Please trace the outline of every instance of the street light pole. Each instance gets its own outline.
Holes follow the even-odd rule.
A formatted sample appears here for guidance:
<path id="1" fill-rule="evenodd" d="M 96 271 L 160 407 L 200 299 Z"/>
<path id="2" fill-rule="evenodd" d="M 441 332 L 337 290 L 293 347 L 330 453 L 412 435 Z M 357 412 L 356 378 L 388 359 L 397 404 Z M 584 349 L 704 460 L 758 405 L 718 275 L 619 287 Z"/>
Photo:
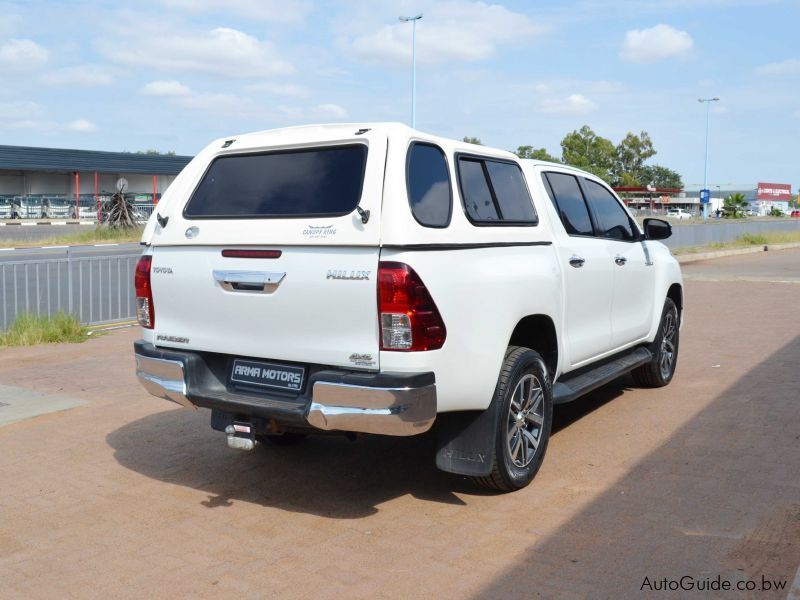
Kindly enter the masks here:
<path id="1" fill-rule="evenodd" d="M 708 161 L 709 151 L 708 143 L 709 139 L 710 104 L 712 102 L 716 102 L 720 100 L 717 96 L 713 98 L 702 98 L 698 99 L 698 102 L 706 104 L 706 121 L 705 144 L 705 154 L 703 190 L 707 190 Z M 703 218 L 707 220 L 708 206 L 706 202 L 703 206 Z M 709 201 L 710 199 L 710 193 L 709 195 Z"/>
<path id="2" fill-rule="evenodd" d="M 416 113 L 415 104 L 416 80 L 416 52 L 415 47 L 416 33 L 416 22 L 424 16 L 421 13 L 412 17 L 406 17 L 400 16 L 399 19 L 402 22 L 412 22 L 412 68 L 411 115 L 411 127 L 415 128 Z"/>

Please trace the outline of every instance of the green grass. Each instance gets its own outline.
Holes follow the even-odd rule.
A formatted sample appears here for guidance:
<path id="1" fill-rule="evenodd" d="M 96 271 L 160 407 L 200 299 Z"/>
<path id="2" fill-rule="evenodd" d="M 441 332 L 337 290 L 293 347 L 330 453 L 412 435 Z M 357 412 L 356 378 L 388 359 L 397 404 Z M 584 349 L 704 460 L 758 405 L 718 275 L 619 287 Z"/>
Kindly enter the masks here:
<path id="1" fill-rule="evenodd" d="M 37 316 L 29 314 L 19 314 L 8 330 L 0 332 L 0 347 L 7 346 L 27 346 L 45 343 L 84 342 L 87 338 L 88 329 L 80 324 L 75 316 L 60 312 L 50 316 Z"/>
<path id="2" fill-rule="evenodd" d="M 690 254 L 730 249 L 745 248 L 752 246 L 758 246 L 791 243 L 800 243 L 800 231 L 796 232 L 770 232 L 762 234 L 745 234 L 730 242 L 722 243 L 714 243 L 704 246 L 688 247 L 675 249 L 672 253 L 677 255 L 684 254 Z"/>
<path id="3" fill-rule="evenodd" d="M 143 231 L 143 226 L 137 227 L 130 229 L 112 229 L 102 226 L 98 226 L 92 229 L 34 241 L 35 242 L 24 242 L 5 240 L 0 240 L 0 247 L 16 247 L 35 246 L 60 245 L 73 245 L 88 244 L 102 242 L 139 242 Z"/>

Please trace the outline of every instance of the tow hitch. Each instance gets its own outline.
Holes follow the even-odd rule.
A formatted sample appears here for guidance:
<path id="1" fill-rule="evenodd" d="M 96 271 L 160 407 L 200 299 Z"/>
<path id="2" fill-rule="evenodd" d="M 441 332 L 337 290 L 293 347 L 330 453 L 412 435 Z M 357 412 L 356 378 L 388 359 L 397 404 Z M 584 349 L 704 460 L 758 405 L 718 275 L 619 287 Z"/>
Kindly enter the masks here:
<path id="1" fill-rule="evenodd" d="M 252 451 L 255 447 L 256 443 L 255 436 L 255 429 L 253 424 L 244 422 L 235 422 L 225 427 L 225 432 L 227 436 L 227 443 L 229 448 L 246 451 Z"/>

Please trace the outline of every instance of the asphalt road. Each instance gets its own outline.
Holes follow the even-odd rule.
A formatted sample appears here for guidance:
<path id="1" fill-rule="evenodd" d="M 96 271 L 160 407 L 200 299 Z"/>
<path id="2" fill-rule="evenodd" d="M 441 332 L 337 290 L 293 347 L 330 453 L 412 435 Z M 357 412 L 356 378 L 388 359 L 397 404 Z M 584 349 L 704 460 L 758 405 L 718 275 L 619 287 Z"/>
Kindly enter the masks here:
<path id="1" fill-rule="evenodd" d="M 241 597 L 636 598 L 663 581 L 702 584 L 717 580 L 761 586 L 767 581 L 786 585 L 781 591 L 652 593 L 652 597 L 719 597 L 785 599 L 800 566 L 800 368 L 800 320 L 786 317 L 800 297 L 800 250 L 785 250 L 686 265 L 686 314 L 676 378 L 666 389 L 637 389 L 627 377 L 556 411 L 554 432 L 542 470 L 530 487 L 510 495 L 490 493 L 434 469 L 432 436 L 405 438 L 320 436 L 293 447 L 262 447 L 245 454 L 226 448 L 224 436 L 208 428 L 208 411 L 188 411 L 147 395 L 134 380 L 131 346 L 139 331 L 121 330 L 80 345 L 0 349 L 0 403 L 14 401 L 17 389 L 33 391 L 39 407 L 84 404 L 0 427 L 0 495 L 0 579 L 4 598 L 74 597 Z M 780 309 L 781 315 L 760 317 L 765 307 Z M 760 277 L 741 280 L 742 273 Z"/>
<path id="2" fill-rule="evenodd" d="M 83 322 L 96 323 L 128 319 L 134 316 L 134 293 L 132 280 L 136 262 L 142 248 L 137 244 L 99 244 L 94 246 L 53 247 L 0 250 L 0 329 L 8 327 L 18 313 L 49 314 L 60 310 L 77 313 Z"/>

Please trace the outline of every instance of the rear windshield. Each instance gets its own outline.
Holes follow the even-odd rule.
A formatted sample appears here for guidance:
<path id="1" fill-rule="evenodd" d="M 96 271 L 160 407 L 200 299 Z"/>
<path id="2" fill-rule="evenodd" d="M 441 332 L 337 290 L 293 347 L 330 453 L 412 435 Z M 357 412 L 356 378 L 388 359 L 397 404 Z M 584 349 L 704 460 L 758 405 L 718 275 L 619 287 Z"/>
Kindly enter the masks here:
<path id="1" fill-rule="evenodd" d="M 366 165 L 367 147 L 362 144 L 344 146 L 217 157 L 212 163 L 185 208 L 184 216 L 188 218 L 245 218 L 323 216 L 340 216 L 352 212 L 359 203 Z"/>

